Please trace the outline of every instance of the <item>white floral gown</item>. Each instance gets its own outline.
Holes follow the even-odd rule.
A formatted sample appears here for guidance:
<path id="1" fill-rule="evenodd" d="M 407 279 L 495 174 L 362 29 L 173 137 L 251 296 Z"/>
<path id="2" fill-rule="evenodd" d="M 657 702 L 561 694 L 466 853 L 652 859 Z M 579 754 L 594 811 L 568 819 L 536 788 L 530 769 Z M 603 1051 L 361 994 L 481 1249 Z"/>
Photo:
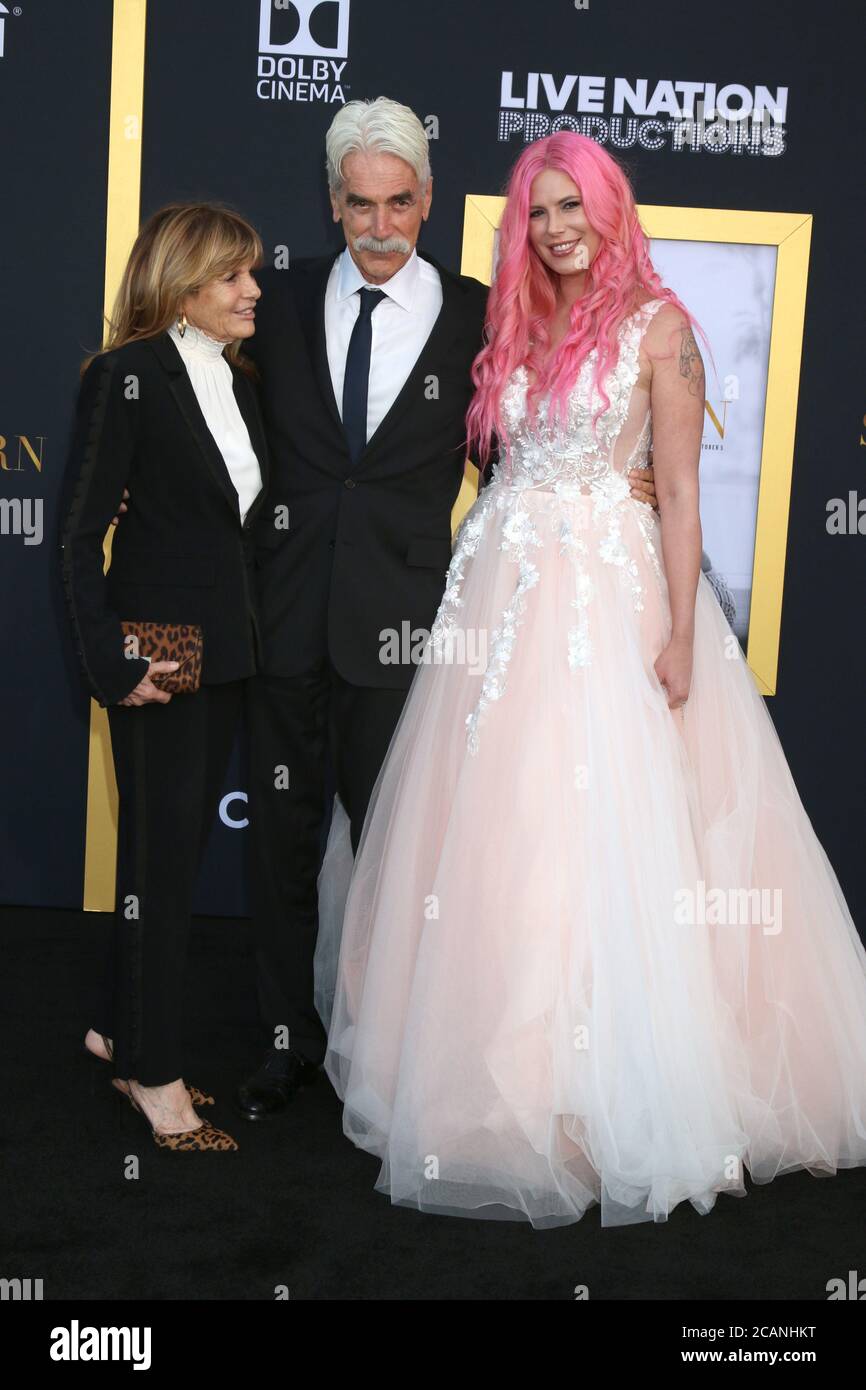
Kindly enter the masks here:
<path id="1" fill-rule="evenodd" d="M 629 495 L 627 468 L 645 463 L 651 428 L 649 394 L 637 387 L 640 338 L 662 301 L 654 300 L 625 321 L 596 444 L 590 431 L 593 353 L 570 394 L 568 428 L 553 429 L 544 402 L 534 428 L 526 421 L 524 369 L 516 371 L 504 399 L 512 440 L 509 475 L 503 463 L 462 522 L 436 623 L 375 788 L 351 880 L 333 998 L 326 1068 L 344 1104 L 344 1133 L 382 1161 L 376 1187 L 397 1203 L 445 1214 L 528 1219 L 536 1228 L 572 1222 L 600 1202 L 602 1225 L 664 1219 L 684 1199 L 707 1214 L 721 1192 L 745 1196 L 744 1167 L 758 1184 L 800 1167 L 817 1174 L 866 1163 L 866 957 L 837 880 L 802 805 L 769 715 L 708 582 L 698 579 L 692 690 L 684 710 L 671 712 L 653 666 L 671 631 L 658 516 Z M 469 633 L 488 639 L 483 661 L 460 660 Z"/>

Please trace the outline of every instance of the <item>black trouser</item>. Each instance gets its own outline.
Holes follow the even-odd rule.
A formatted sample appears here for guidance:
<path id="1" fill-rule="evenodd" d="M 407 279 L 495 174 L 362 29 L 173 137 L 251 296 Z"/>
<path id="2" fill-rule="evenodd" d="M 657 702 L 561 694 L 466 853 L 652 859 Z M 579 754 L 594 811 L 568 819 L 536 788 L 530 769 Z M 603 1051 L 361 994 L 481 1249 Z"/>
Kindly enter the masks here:
<path id="1" fill-rule="evenodd" d="M 167 704 L 109 707 L 108 715 L 119 801 L 115 926 L 111 954 L 91 1026 L 114 1040 L 115 1075 L 148 1086 L 167 1084 L 183 1076 L 182 1047 L 185 967 L 192 901 L 198 866 L 209 835 L 233 743 L 246 681 L 200 687 L 194 694 L 174 695 Z"/>
<path id="2" fill-rule="evenodd" d="M 260 1016 L 271 1047 L 278 1027 L 288 1028 L 288 1046 L 309 1061 L 320 1063 L 324 1058 L 326 1035 L 314 1005 L 313 963 L 318 926 L 317 878 L 320 866 L 321 831 L 325 814 L 326 756 L 330 753 L 336 789 L 351 821 L 351 845 L 356 852 L 370 797 L 408 691 L 352 686 L 329 663 L 297 677 L 255 676 L 249 683 L 251 886 Z"/>

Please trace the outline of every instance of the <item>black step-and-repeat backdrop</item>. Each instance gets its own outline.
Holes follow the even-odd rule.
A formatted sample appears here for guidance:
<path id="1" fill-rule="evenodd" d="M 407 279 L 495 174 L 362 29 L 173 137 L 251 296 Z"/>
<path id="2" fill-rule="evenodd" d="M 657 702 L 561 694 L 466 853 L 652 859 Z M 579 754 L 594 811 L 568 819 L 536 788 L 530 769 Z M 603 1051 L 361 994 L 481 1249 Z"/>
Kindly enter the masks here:
<path id="1" fill-rule="evenodd" d="M 684 10 L 680 0 L 638 6 L 623 0 L 475 0 L 470 4 L 378 0 L 123 0 L 29 0 L 0 7 L 0 108 L 4 141 L 0 446 L 0 576 L 3 598 L 3 834 L 0 843 L 0 901 L 77 908 L 84 900 L 91 714 L 71 657 L 55 572 L 57 508 L 79 357 L 100 342 L 105 270 L 110 110 L 135 105 L 135 60 L 119 20 L 144 22 L 143 120 L 130 118 L 125 138 L 140 142 L 140 216 L 175 199 L 218 198 L 234 204 L 260 228 L 267 254 L 316 255 L 342 244 L 325 193 L 324 133 L 340 103 L 385 94 L 413 106 L 429 131 L 434 178 L 432 211 L 422 245 L 455 270 L 462 262 L 466 197 L 500 194 L 509 166 L 526 141 L 563 127 L 588 133 L 627 163 L 641 204 L 663 208 L 797 214 L 812 220 L 801 363 L 789 384 L 796 425 L 788 521 L 782 506 L 773 521 L 787 533 L 778 667 L 769 706 L 804 801 L 863 932 L 866 913 L 863 738 L 866 450 L 862 293 L 862 116 L 859 6 L 838 1 L 785 7 L 742 0 Z M 200 909 L 226 913 L 243 911 L 244 769 L 237 754 L 198 889 Z M 102 791 L 91 786 L 91 879 L 94 868 Z M 87 905 L 108 905 L 98 887 Z M 748 128 L 733 122 L 742 113 L 756 117 Z"/>

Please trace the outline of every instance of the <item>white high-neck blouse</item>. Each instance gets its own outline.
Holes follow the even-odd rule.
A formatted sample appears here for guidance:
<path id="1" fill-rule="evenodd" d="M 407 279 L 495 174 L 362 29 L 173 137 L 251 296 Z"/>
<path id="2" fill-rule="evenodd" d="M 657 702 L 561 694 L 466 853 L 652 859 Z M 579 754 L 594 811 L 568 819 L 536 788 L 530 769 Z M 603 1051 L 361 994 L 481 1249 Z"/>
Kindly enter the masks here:
<path id="1" fill-rule="evenodd" d="M 221 453 L 238 496 L 241 524 L 262 486 L 259 462 L 251 443 L 248 430 L 234 395 L 232 369 L 222 353 L 226 344 L 215 339 L 193 325 L 188 324 L 182 337 L 174 324 L 168 331 L 183 360 L 205 421 Z"/>

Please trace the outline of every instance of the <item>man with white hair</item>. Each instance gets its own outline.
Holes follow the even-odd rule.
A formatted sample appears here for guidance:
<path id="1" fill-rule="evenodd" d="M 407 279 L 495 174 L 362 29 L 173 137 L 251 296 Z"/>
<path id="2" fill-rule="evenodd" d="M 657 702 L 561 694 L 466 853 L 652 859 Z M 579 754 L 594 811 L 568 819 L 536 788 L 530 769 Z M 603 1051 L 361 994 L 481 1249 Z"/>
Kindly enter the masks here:
<path id="1" fill-rule="evenodd" d="M 382 97 L 341 107 L 326 134 L 327 168 L 333 220 L 342 224 L 346 245 L 342 252 L 262 272 L 256 334 L 248 349 L 259 365 L 273 479 L 256 561 L 262 626 L 263 672 L 251 682 L 250 723 L 251 878 L 260 1012 L 271 1045 L 259 1070 L 242 1085 L 237 1098 L 242 1115 L 257 1120 L 282 1109 L 297 1089 L 315 1080 L 327 1037 L 314 1005 L 313 962 L 318 923 L 317 892 L 328 752 L 356 851 L 367 806 L 415 671 L 412 661 L 392 665 L 383 658 L 389 634 L 429 632 L 441 599 L 451 555 L 450 519 L 465 467 L 465 416 L 472 394 L 470 366 L 481 346 L 487 290 L 480 282 L 451 272 L 416 247 L 433 198 L 428 141 L 422 124 L 408 107 Z"/>

